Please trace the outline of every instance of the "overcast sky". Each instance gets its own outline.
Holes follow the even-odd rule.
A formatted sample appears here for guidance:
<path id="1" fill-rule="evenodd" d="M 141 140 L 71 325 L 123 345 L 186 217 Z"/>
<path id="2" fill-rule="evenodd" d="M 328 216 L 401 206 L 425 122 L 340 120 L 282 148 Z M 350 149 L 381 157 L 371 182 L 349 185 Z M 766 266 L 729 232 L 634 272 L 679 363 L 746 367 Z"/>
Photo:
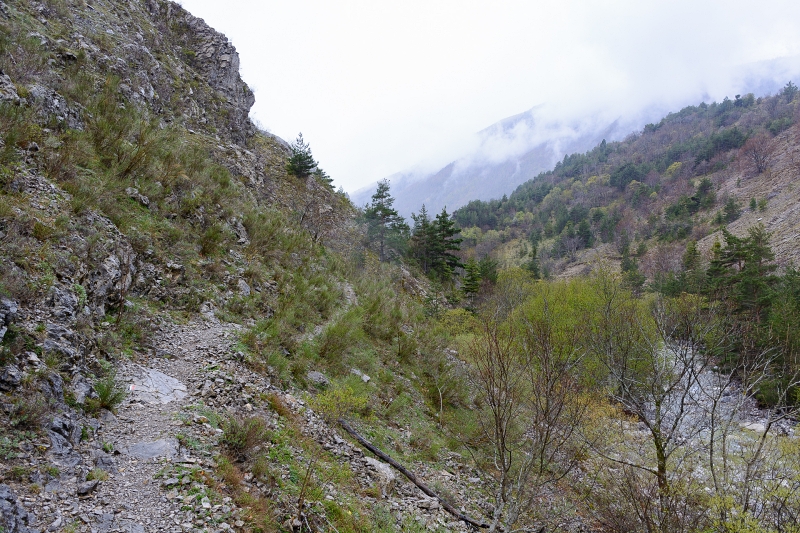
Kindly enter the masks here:
<path id="1" fill-rule="evenodd" d="M 741 76 L 758 63 L 786 57 L 783 63 L 800 72 L 800 3 L 795 0 L 733 1 L 670 0 L 657 2 L 640 0 L 598 1 L 576 0 L 537 1 L 415 0 L 380 1 L 296 0 L 181 0 L 183 6 L 229 37 L 240 53 L 243 78 L 255 92 L 256 102 L 251 115 L 265 128 L 291 142 L 301 130 L 319 163 L 344 190 L 352 191 L 391 174 L 421 164 L 440 166 L 462 155 L 474 142 L 474 133 L 506 117 L 546 102 L 549 110 L 572 120 L 591 113 L 633 114 L 654 103 L 675 110 L 684 105 L 734 95 L 741 87 Z"/>

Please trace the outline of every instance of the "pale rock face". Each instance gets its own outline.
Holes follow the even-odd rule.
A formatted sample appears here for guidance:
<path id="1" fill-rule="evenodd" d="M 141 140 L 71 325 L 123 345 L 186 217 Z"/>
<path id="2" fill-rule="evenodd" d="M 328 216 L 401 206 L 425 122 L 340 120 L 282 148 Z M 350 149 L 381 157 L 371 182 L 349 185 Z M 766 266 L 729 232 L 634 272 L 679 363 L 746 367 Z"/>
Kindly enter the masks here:
<path id="1" fill-rule="evenodd" d="M 371 457 L 365 457 L 364 460 L 368 467 L 375 471 L 377 473 L 382 496 L 386 497 L 392 493 L 396 481 L 396 477 L 393 470 L 389 465 Z"/>
<path id="2" fill-rule="evenodd" d="M 19 97 L 15 86 L 9 76 L 5 74 L 0 71 L 0 101 L 4 101 L 19 102 Z"/>

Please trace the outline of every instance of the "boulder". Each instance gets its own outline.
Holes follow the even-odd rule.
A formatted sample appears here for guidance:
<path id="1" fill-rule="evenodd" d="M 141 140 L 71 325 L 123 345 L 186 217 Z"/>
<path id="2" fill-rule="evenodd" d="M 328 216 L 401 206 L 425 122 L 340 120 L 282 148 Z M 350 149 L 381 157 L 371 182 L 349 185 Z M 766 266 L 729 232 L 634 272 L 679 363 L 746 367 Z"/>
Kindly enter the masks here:
<path id="1" fill-rule="evenodd" d="M 314 386 L 323 387 L 330 385 L 330 380 L 322 373 L 318 371 L 309 371 L 306 376 L 307 381 Z"/>
<path id="2" fill-rule="evenodd" d="M 28 533 L 33 531 L 27 527 L 29 523 L 30 517 L 26 510 L 18 501 L 15 494 L 8 485 L 0 484 L 0 531 L 7 533 Z"/>
<path id="3" fill-rule="evenodd" d="M 161 439 L 151 442 L 142 442 L 131 445 L 125 452 L 129 456 L 139 459 L 147 460 L 159 457 L 173 457 L 177 454 L 178 444 L 175 439 Z"/>
<path id="4" fill-rule="evenodd" d="M 377 474 L 379 486 L 383 497 L 387 497 L 393 490 L 395 485 L 396 479 L 393 469 L 389 465 L 371 457 L 365 457 L 364 460 L 368 467 Z"/>
<path id="5" fill-rule="evenodd" d="M 16 365 L 10 364 L 0 370 L 0 390 L 5 391 L 10 391 L 16 389 L 20 384 L 23 374 L 21 370 Z"/>
<path id="6" fill-rule="evenodd" d="M 14 103 L 18 103 L 20 99 L 16 87 L 8 75 L 5 74 L 0 71 L 0 101 L 9 101 Z"/>
<path id="7" fill-rule="evenodd" d="M 5 298 L 0 298 L 0 340 L 3 339 L 9 327 L 16 318 L 18 310 L 18 304 L 12 300 Z"/>
<path id="8" fill-rule="evenodd" d="M 78 297 L 70 290 L 54 285 L 51 289 L 48 298 L 48 303 L 53 309 L 53 315 L 57 318 L 64 320 L 75 318 L 78 305 Z"/>

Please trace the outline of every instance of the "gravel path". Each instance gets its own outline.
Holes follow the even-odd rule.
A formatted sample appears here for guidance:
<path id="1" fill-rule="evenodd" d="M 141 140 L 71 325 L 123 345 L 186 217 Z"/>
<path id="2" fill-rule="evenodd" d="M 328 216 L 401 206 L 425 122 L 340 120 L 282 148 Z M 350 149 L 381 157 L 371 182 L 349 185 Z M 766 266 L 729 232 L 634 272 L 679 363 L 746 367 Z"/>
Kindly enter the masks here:
<path id="1" fill-rule="evenodd" d="M 46 531 L 81 531 L 102 533 L 116 531 L 135 533 L 173 531 L 222 531 L 236 529 L 243 524 L 229 498 L 213 503 L 204 495 L 205 487 L 186 476 L 175 478 L 175 473 L 210 471 L 214 466 L 210 447 L 221 431 L 212 427 L 200 412 L 203 405 L 215 406 L 219 390 L 231 390 L 231 381 L 216 376 L 226 361 L 237 357 L 232 348 L 237 326 L 213 322 L 198 322 L 187 325 L 166 328 L 159 333 L 153 357 L 119 366 L 118 378 L 133 388 L 115 415 L 105 412 L 94 422 L 93 435 L 76 448 L 82 460 L 71 477 L 63 476 L 47 484 L 39 496 L 25 498 L 26 508 L 38 516 L 37 525 Z M 84 482 L 85 474 L 93 468 L 102 468 L 108 472 L 108 479 L 98 483 Z M 70 458 L 51 456 L 53 463 L 66 465 Z M 253 377 L 262 382 L 252 385 L 270 387 L 263 378 Z"/>

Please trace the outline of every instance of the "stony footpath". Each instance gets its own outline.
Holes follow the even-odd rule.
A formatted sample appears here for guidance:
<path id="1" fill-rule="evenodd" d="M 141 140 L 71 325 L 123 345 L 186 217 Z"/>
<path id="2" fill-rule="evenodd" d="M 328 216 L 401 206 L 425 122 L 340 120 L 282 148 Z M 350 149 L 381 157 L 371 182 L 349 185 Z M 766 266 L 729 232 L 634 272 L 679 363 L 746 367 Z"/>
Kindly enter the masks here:
<path id="1" fill-rule="evenodd" d="M 129 392 L 115 414 L 103 410 L 97 418 L 84 417 L 68 408 L 54 417 L 46 432 L 49 437 L 24 456 L 32 470 L 50 469 L 52 475 L 33 474 L 33 478 L 8 485 L 0 495 L 8 514 L 21 524 L 15 531 L 125 532 L 130 533 L 247 530 L 246 509 L 237 508 L 215 472 L 220 430 L 215 423 L 223 416 L 261 416 L 271 429 L 279 426 L 278 416 L 263 398 L 273 394 L 299 418 L 303 434 L 311 438 L 349 467 L 360 485 L 372 495 L 363 497 L 390 509 L 399 526 L 411 520 L 431 529 L 466 530 L 466 526 L 442 510 L 439 504 L 383 463 L 369 456 L 311 410 L 298 391 L 285 391 L 273 385 L 268 378 L 247 368 L 235 346 L 239 326 L 210 319 L 179 326 L 160 326 L 153 351 L 119 365 L 117 376 Z M 454 453 L 442 469 L 420 466 L 419 474 L 429 482 L 435 481 L 462 500 L 477 504 L 471 491 L 481 482 Z M 241 485 L 251 494 L 280 499 L 282 494 L 246 473 Z M 327 484 L 325 498 L 333 501 L 342 495 L 333 484 Z M 301 528 L 289 516 L 285 525 L 288 530 Z M 37 495 L 25 481 L 37 483 L 42 489 Z M 298 458 L 303 452 L 299 446 L 291 448 Z M 309 502 L 307 508 L 313 508 L 321 502 Z"/>

